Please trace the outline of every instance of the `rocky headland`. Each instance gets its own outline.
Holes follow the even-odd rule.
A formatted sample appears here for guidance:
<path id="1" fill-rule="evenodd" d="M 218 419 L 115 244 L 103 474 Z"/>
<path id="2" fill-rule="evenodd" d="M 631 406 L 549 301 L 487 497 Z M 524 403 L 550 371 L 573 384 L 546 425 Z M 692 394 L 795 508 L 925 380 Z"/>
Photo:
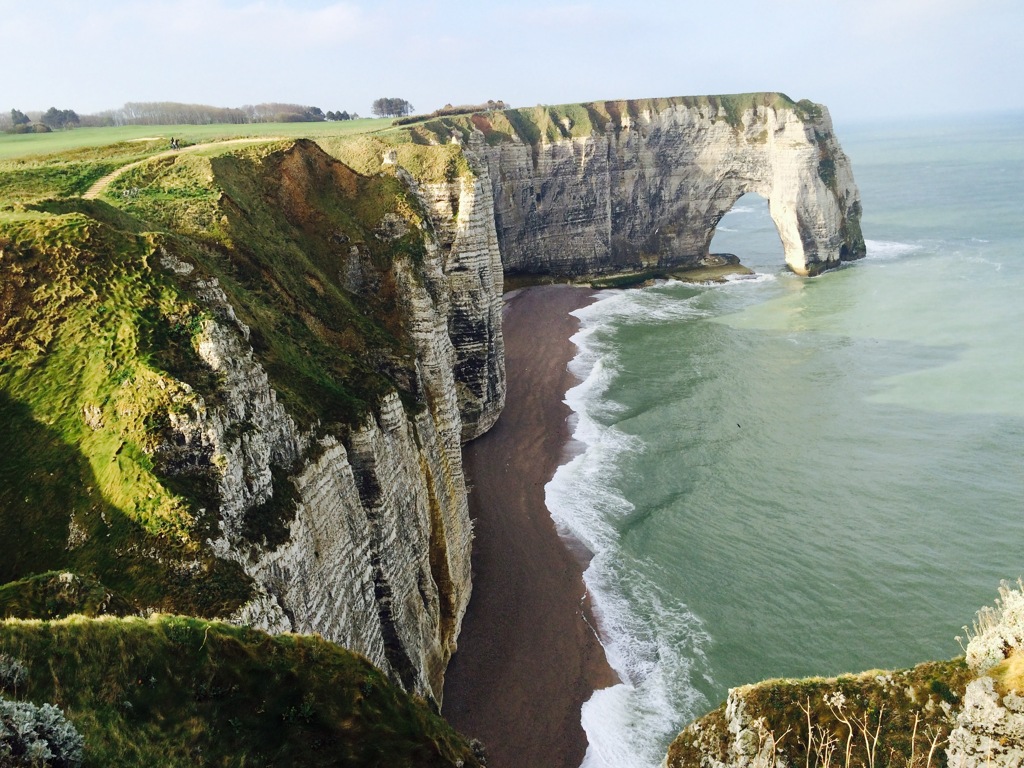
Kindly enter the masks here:
<path id="1" fill-rule="evenodd" d="M 861 203 L 849 162 L 838 142 L 826 108 L 808 101 L 794 102 L 782 94 L 744 94 L 740 95 L 613 101 L 503 111 L 425 120 L 405 127 L 412 142 L 427 144 L 457 143 L 486 170 L 493 189 L 494 215 L 505 274 L 572 277 L 692 268 L 705 262 L 717 222 L 744 193 L 755 192 L 766 198 L 784 248 L 786 262 L 797 274 L 812 275 L 866 254 L 860 227 Z"/>

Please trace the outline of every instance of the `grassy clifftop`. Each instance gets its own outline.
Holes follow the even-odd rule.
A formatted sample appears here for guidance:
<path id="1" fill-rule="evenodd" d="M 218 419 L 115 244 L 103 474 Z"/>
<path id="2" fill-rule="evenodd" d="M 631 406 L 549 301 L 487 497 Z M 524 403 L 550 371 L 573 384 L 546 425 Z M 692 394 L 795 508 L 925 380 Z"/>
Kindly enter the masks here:
<path id="1" fill-rule="evenodd" d="M 311 141 L 266 141 L 239 149 L 222 147 L 152 159 L 117 178 L 98 201 L 77 196 L 111 169 L 161 151 L 159 143 L 127 143 L 58 155 L 0 162 L 5 181 L 0 190 L 0 415 L 6 428 L 0 434 L 0 539 L 12 544 L 0 562 L 0 585 L 55 570 L 70 570 L 92 579 L 133 606 L 210 617 L 227 615 L 249 598 L 249 583 L 238 565 L 212 556 L 203 543 L 216 533 L 218 509 L 210 482 L 215 466 L 183 483 L 170 476 L 157 456 L 169 413 L 217 404 L 222 380 L 198 355 L 198 343 L 214 312 L 196 292 L 215 281 L 250 331 L 250 341 L 282 403 L 303 429 L 341 434 L 362 422 L 386 393 L 397 390 L 409 408 L 421 408 L 405 308 L 398 290 L 398 269 L 416 272 L 425 252 L 418 205 L 394 175 L 366 177 L 332 159 Z M 279 467 L 282 507 L 253 522 L 253 540 L 280 534 L 280 519 L 288 519 L 287 467 Z M 166 266 L 168 258 L 191 269 L 186 277 L 177 276 Z"/>
<path id="2" fill-rule="evenodd" d="M 731 690 L 725 704 L 685 728 L 670 746 L 665 765 L 669 768 L 699 768 L 755 765 L 770 768 L 802 765 L 808 768 L 940 768 L 944 765 L 1007 768 L 1020 766 L 1024 760 L 1024 698 L 1024 581 L 1002 582 L 995 605 L 981 609 L 966 634 L 965 657 L 946 662 L 927 662 L 908 670 L 874 671 L 828 679 L 772 680 Z"/>
<path id="3" fill-rule="evenodd" d="M 27 666 L 27 682 L 3 693 L 8 698 L 58 705 L 85 739 L 85 766 L 191 766 L 202 765 L 267 766 L 479 766 L 473 748 L 425 705 L 393 686 L 368 662 L 319 638 L 292 635 L 272 636 L 253 630 L 175 616 L 155 616 L 148 619 L 77 618 L 48 622 L 10 620 L 0 623 L 0 652 Z"/>
<path id="4" fill-rule="evenodd" d="M 437 142 L 448 143 L 453 135 L 467 142 L 473 130 L 480 130 L 489 144 L 495 145 L 516 140 L 531 145 L 602 134 L 610 130 L 618 132 L 627 123 L 638 120 L 645 114 L 654 115 L 675 107 L 695 108 L 707 112 L 714 120 L 724 120 L 736 128 L 746 110 L 758 107 L 795 110 L 804 118 L 821 117 L 821 107 L 806 100 L 795 102 L 784 94 L 767 92 L 723 95 L 696 96 L 607 101 L 499 110 L 472 114 L 422 118 L 403 122 L 413 141 L 425 143 Z"/>

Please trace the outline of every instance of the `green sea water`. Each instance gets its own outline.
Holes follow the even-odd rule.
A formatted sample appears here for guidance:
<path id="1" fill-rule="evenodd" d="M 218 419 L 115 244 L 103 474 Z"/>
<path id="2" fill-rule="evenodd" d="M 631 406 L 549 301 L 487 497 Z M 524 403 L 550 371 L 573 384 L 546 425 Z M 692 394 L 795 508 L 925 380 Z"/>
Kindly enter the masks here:
<path id="1" fill-rule="evenodd" d="M 993 602 L 999 581 L 1024 576 L 1024 115 L 898 125 L 836 127 L 862 194 L 868 258 L 812 280 L 787 273 L 765 200 L 748 195 L 722 220 L 711 250 L 736 253 L 757 275 L 716 287 L 666 283 L 644 289 L 606 293 L 580 313 L 579 353 L 572 366 L 582 381 L 568 396 L 582 453 L 561 469 L 546 490 L 555 522 L 596 553 L 585 579 L 595 598 L 607 650 L 624 683 L 594 695 L 582 715 L 591 745 L 585 766 L 657 766 L 678 729 L 724 700 L 729 687 L 773 677 L 821 675 L 910 665 L 961 653 L 956 638 L 981 606 Z"/>

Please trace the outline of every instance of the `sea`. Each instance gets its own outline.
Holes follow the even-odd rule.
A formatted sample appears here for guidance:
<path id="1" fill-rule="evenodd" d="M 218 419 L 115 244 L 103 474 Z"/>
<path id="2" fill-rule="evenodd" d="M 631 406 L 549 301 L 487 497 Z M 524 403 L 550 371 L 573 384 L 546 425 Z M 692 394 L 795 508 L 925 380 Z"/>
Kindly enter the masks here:
<path id="1" fill-rule="evenodd" d="M 1024 113 L 835 126 L 861 191 L 867 258 L 812 279 L 785 270 L 782 247 L 763 198 L 745 195 L 719 223 L 711 251 L 735 253 L 755 274 L 719 284 L 660 283 L 646 288 L 602 292 L 596 302 L 578 311 L 577 354 L 570 367 L 581 382 L 567 394 L 578 451 L 545 488 L 548 507 L 560 530 L 585 544 L 595 554 L 585 574 L 610 662 L 623 682 L 593 694 L 580 715 L 590 743 L 586 768 L 655 768 L 682 727 L 722 703 L 731 687 L 779 677 L 827 676 L 956 657 L 977 609 L 994 602 L 1000 582 L 1024 576 Z"/>

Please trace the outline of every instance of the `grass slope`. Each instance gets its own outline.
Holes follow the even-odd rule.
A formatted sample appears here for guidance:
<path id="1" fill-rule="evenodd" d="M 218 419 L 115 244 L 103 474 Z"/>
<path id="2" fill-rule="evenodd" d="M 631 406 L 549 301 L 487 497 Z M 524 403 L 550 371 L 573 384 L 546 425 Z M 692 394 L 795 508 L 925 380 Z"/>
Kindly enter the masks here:
<path id="1" fill-rule="evenodd" d="M 126 171 L 98 201 L 76 197 L 111 166 L 164 150 L 157 143 L 125 143 L 49 157 L 0 163 L 6 183 L 0 189 L 0 417 L 7 428 L 0 433 L 0 539 L 18 543 L 0 563 L 0 584 L 64 569 L 95 580 L 136 607 L 210 617 L 226 616 L 248 598 L 250 586 L 239 565 L 213 557 L 203 543 L 217 532 L 217 500 L 211 492 L 218 468 L 212 462 L 187 479 L 172 476 L 158 458 L 158 446 L 166 437 L 167 414 L 218 403 L 220 380 L 195 351 L 211 310 L 195 298 L 196 279 L 217 280 L 250 332 L 250 340 L 281 400 L 303 428 L 342 434 L 365 419 L 386 392 L 398 390 L 409 408 L 421 408 L 399 272 L 415 273 L 424 253 L 418 207 L 395 176 L 364 177 L 335 161 L 310 142 L 275 142 L 154 159 Z M 255 514 L 246 529 L 254 541 L 280 542 L 291 507 L 287 467 L 275 467 L 276 504 Z M 179 280 L 160 263 L 166 252 L 194 266 L 189 280 Z M 396 218 L 407 223 L 406 234 L 381 233 Z"/>
<path id="2" fill-rule="evenodd" d="M 84 128 L 40 134 L 26 134 L 16 135 L 0 133 L 0 160 L 38 155 L 66 154 L 74 150 L 103 147 L 120 143 L 146 144 L 151 141 L 160 150 L 167 149 L 171 136 L 180 140 L 182 146 L 226 139 L 250 137 L 257 138 L 273 137 L 306 138 L 334 137 L 365 133 L 390 127 L 391 119 L 360 119 L 350 121 L 311 123 L 286 123 L 136 126 Z"/>
<path id="3" fill-rule="evenodd" d="M 131 604 L 102 585 L 98 580 L 88 577 L 82 577 L 70 572 L 51 571 L 4 584 L 0 588 L 0 619 L 54 619 L 76 614 L 92 617 L 103 615 L 127 616 L 133 613 Z"/>
<path id="4" fill-rule="evenodd" d="M 175 616 L 155 616 L 148 619 L 87 619 L 81 616 L 53 622 L 0 622 L 0 651 L 21 660 L 28 668 L 28 683 L 15 694 L 18 699 L 58 704 L 85 739 L 85 766 L 319 766 L 479 766 L 471 746 L 425 705 L 393 686 L 367 661 L 315 636 L 271 636 L 258 631 Z"/>
<path id="5" fill-rule="evenodd" d="M 152 244 L 146 236 L 116 229 L 80 212 L 0 223 L 0 417 L 7 428 L 0 432 L 0 540 L 17 543 L 0 562 L 0 583 L 59 568 L 86 573 L 141 605 L 204 615 L 224 615 L 248 596 L 248 583 L 239 566 L 212 558 L 201 546 L 216 520 L 198 518 L 183 501 L 164 487 L 153 472 L 151 414 L 189 401 L 189 393 L 161 368 L 156 329 L 176 329 L 188 339 L 188 323 L 201 313 L 163 274 L 152 269 L 147 258 Z M 179 345 L 175 354 L 196 358 L 191 346 Z"/>

